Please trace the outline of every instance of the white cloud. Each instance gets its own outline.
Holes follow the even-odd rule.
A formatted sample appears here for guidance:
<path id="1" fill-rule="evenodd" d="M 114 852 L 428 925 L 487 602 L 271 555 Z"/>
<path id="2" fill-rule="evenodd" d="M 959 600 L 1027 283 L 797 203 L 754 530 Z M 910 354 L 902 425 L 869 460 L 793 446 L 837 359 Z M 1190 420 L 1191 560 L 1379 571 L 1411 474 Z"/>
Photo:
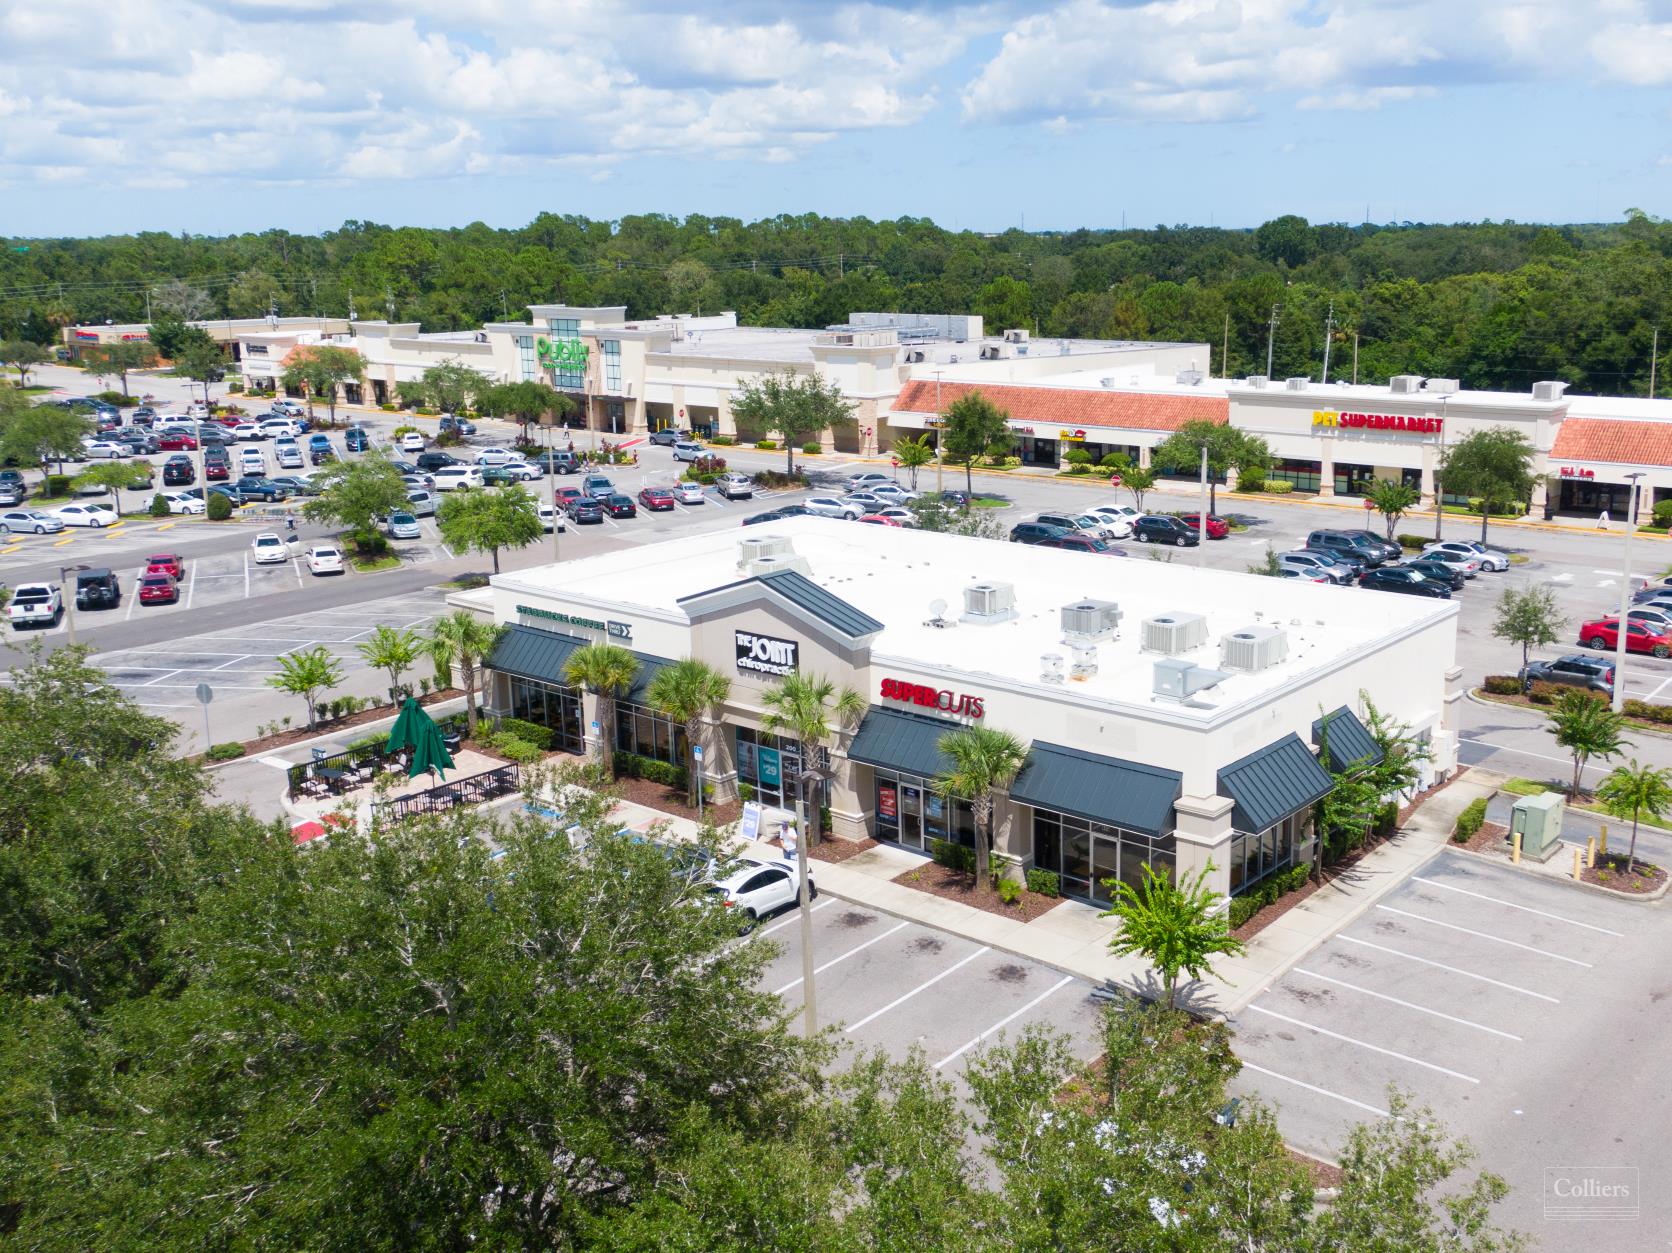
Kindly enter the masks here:
<path id="1" fill-rule="evenodd" d="M 1371 111 L 1381 108 L 1383 104 L 1396 103 L 1438 95 L 1435 87 L 1388 86 L 1355 90 L 1349 89 L 1321 95 L 1306 96 L 1299 100 L 1296 107 L 1305 110 L 1328 110 Z"/>

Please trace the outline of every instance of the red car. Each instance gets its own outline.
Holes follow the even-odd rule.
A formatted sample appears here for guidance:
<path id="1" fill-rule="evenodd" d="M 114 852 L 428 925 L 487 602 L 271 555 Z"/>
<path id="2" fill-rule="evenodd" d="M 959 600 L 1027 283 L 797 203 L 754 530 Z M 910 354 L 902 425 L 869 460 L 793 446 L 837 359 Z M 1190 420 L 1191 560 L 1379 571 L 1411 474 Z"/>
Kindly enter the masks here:
<path id="1" fill-rule="evenodd" d="M 167 451 L 195 451 L 197 447 L 197 442 L 194 436 L 180 432 L 171 432 L 161 436 L 158 441 L 160 450 Z"/>
<path id="2" fill-rule="evenodd" d="M 665 488 L 648 486 L 641 489 L 638 495 L 639 503 L 648 510 L 674 510 L 675 504 L 671 491 Z"/>
<path id="3" fill-rule="evenodd" d="M 1229 523 L 1218 515 L 1210 514 L 1207 517 L 1207 538 L 1212 539 L 1224 539 L 1230 534 Z M 1200 532 L 1200 513 L 1188 513 L 1177 516 L 1191 529 Z"/>
<path id="4" fill-rule="evenodd" d="M 556 504 L 559 509 L 566 509 L 572 501 L 585 495 L 576 487 L 557 487 L 556 492 Z"/>
<path id="5" fill-rule="evenodd" d="M 1649 654 L 1659 658 L 1672 657 L 1672 634 L 1657 632 L 1648 623 L 1628 620 L 1626 647 L 1628 652 Z M 1618 642 L 1618 615 L 1582 624 L 1579 634 L 1579 644 L 1599 651 L 1616 649 Z"/>
<path id="6" fill-rule="evenodd" d="M 869 514 L 858 518 L 859 522 L 900 528 L 901 524 L 895 519 L 877 514 Z"/>
<path id="7" fill-rule="evenodd" d="M 146 560 L 145 576 L 162 575 L 177 581 L 184 578 L 183 560 L 178 554 L 164 553 L 151 555 Z"/>
<path id="8" fill-rule="evenodd" d="M 138 581 L 140 603 L 174 603 L 179 601 L 178 582 L 166 573 L 156 572 L 148 572 Z"/>
<path id="9" fill-rule="evenodd" d="M 210 481 L 224 481 L 230 478 L 228 463 L 219 461 L 205 461 L 205 480 Z"/>

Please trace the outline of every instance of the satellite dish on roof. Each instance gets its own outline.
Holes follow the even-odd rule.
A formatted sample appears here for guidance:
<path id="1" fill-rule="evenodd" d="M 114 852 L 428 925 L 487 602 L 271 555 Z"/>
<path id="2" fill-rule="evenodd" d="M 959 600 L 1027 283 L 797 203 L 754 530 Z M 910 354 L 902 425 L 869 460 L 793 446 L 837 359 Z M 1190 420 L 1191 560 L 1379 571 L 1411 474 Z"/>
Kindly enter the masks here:
<path id="1" fill-rule="evenodd" d="M 952 624 L 944 617 L 949 604 L 943 599 L 934 599 L 929 606 L 931 617 L 926 625 L 943 628 Z"/>

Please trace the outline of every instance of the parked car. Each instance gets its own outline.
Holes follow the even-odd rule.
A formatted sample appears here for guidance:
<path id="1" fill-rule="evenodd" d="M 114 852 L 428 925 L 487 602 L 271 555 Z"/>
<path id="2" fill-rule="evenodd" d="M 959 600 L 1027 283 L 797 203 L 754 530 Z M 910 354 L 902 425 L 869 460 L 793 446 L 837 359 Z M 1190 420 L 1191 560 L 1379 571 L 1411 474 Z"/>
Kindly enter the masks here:
<path id="1" fill-rule="evenodd" d="M 109 568 L 96 567 L 80 571 L 76 574 L 74 592 L 76 609 L 81 610 L 108 609 L 120 607 L 121 589 L 116 575 Z"/>
<path id="2" fill-rule="evenodd" d="M 651 445 L 664 446 L 670 446 L 691 438 L 690 432 L 678 430 L 670 427 L 651 432 L 647 439 Z"/>
<path id="3" fill-rule="evenodd" d="M 62 595 L 57 584 L 43 583 L 20 583 L 6 607 L 7 619 L 15 630 L 30 627 L 48 627 L 56 625 L 63 613 Z"/>
<path id="4" fill-rule="evenodd" d="M 1039 513 L 1035 520 L 1045 525 L 1056 526 L 1068 531 L 1084 534 L 1099 539 L 1112 538 L 1112 532 L 1104 523 L 1100 517 L 1090 514 L 1050 513 Z"/>
<path id="5" fill-rule="evenodd" d="M 702 444 L 692 441 L 680 441 L 673 444 L 672 449 L 673 459 L 677 462 L 693 462 L 705 454 L 706 450 Z"/>
<path id="6" fill-rule="evenodd" d="M 22 504 L 27 494 L 22 484 L 15 482 L 0 482 L 0 507 L 18 506 Z"/>
<path id="7" fill-rule="evenodd" d="M 546 502 L 540 502 L 537 506 L 537 511 L 544 529 L 548 533 L 553 531 L 566 532 L 567 528 L 565 515 L 562 510 L 557 508 Z"/>
<path id="8" fill-rule="evenodd" d="M 1127 555 L 1125 551 L 1110 542 L 1083 532 L 1071 532 L 1058 537 L 1050 538 L 1040 541 L 1038 546 L 1110 556 L 1123 557 Z"/>
<path id="9" fill-rule="evenodd" d="M 673 494 L 666 487 L 652 486 L 644 486 L 638 494 L 638 501 L 645 509 L 656 511 L 672 511 L 675 506 Z"/>
<path id="10" fill-rule="evenodd" d="M 898 525 L 907 528 L 918 528 L 920 524 L 917 515 L 907 508 L 893 506 L 878 511 L 867 517 L 877 517 L 892 521 Z M 866 520 L 862 516 L 861 521 Z"/>
<path id="11" fill-rule="evenodd" d="M 1569 654 L 1550 661 L 1541 660 L 1529 663 L 1521 675 L 1524 689 L 1530 689 L 1534 682 L 1546 682 L 1578 687 L 1610 694 L 1613 690 L 1615 670 L 1611 662 L 1579 654 Z"/>
<path id="12" fill-rule="evenodd" d="M 543 476 L 543 472 L 536 464 L 523 460 L 514 460 L 497 467 L 513 481 L 525 482 L 537 480 Z"/>
<path id="13" fill-rule="evenodd" d="M 1356 558 L 1365 569 L 1373 569 L 1381 565 L 1385 560 L 1383 547 L 1361 535 L 1346 531 L 1327 529 L 1320 529 L 1309 532 L 1305 548 L 1339 554 Z"/>
<path id="14" fill-rule="evenodd" d="M 1303 550 L 1298 550 L 1276 554 L 1280 571 L 1291 570 L 1340 585 L 1355 581 L 1361 568 L 1355 564 L 1340 560 L 1328 553 Z"/>
<path id="15" fill-rule="evenodd" d="M 587 475 L 582 481 L 581 490 L 583 494 L 599 499 L 616 494 L 618 489 L 606 475 Z"/>
<path id="16" fill-rule="evenodd" d="M 351 426 L 344 432 L 344 441 L 345 449 L 350 452 L 365 452 L 369 447 L 370 441 L 367 433 L 363 428 L 356 426 Z"/>
<path id="17" fill-rule="evenodd" d="M 718 476 L 713 486 L 720 495 L 728 500 L 741 499 L 750 499 L 754 496 L 752 480 L 740 473 L 729 472 Z"/>
<path id="18" fill-rule="evenodd" d="M 1206 526 L 1207 537 L 1211 540 L 1226 539 L 1230 533 L 1230 527 L 1228 521 L 1218 515 L 1210 513 L 1207 517 Z M 1201 533 L 1201 516 L 1199 511 L 1177 515 L 1182 522 L 1192 530 Z"/>
<path id="19" fill-rule="evenodd" d="M 474 436 L 478 431 L 473 421 L 450 414 L 442 414 L 438 423 L 438 430 L 442 432 L 451 432 L 461 437 L 467 437 Z"/>
<path id="20" fill-rule="evenodd" d="M 860 508 L 862 514 L 888 507 L 888 502 L 866 490 L 860 490 L 847 493 L 841 498 L 844 502 Z"/>
<path id="21" fill-rule="evenodd" d="M 896 520 L 879 513 L 877 514 L 866 514 L 857 520 L 861 523 L 897 527 L 902 525 Z"/>
<path id="22" fill-rule="evenodd" d="M 99 459 L 118 459 L 129 455 L 128 448 L 113 440 L 84 438 L 80 446 L 80 455 L 78 459 L 86 460 Z"/>
<path id="23" fill-rule="evenodd" d="M 919 493 L 912 491 L 893 483 L 871 485 L 868 489 L 871 494 L 884 501 L 897 505 L 903 505 L 919 497 Z"/>
<path id="24" fill-rule="evenodd" d="M 317 467 L 336 460 L 336 453 L 329 444 L 309 446 L 309 461 L 311 465 Z"/>
<path id="25" fill-rule="evenodd" d="M 494 445 L 478 450 L 474 458 L 474 463 L 481 467 L 501 466 L 518 458 L 512 450 Z"/>
<path id="26" fill-rule="evenodd" d="M 615 493 L 601 499 L 602 508 L 612 517 L 636 517 L 637 510 L 634 500 L 630 497 L 621 493 Z"/>
<path id="27" fill-rule="evenodd" d="M 316 544 L 307 549 L 306 562 L 311 573 L 316 576 L 327 574 L 343 574 L 345 570 L 343 555 L 340 549 L 332 544 Z"/>
<path id="28" fill-rule="evenodd" d="M 1122 539 L 1130 537 L 1133 523 L 1142 514 L 1130 506 L 1101 505 L 1089 508 L 1085 512 L 1099 518 L 1115 539 Z"/>
<path id="29" fill-rule="evenodd" d="M 1014 524 L 1009 533 L 1009 540 L 1016 543 L 1036 545 L 1051 541 L 1059 540 L 1076 533 L 1062 527 L 1030 521 Z"/>
<path id="30" fill-rule="evenodd" d="M 230 433 L 236 441 L 251 441 L 262 440 L 270 437 L 270 432 L 264 430 L 253 422 L 241 421 L 229 428 Z"/>
<path id="31" fill-rule="evenodd" d="M 138 599 L 141 604 L 176 603 L 180 599 L 177 580 L 159 572 L 148 572 L 140 577 L 138 584 Z"/>
<path id="32" fill-rule="evenodd" d="M 1285 566 L 1278 569 L 1278 577 L 1284 579 L 1291 579 L 1309 582 L 1320 585 L 1333 585 L 1333 580 L 1321 571 Z"/>
<path id="33" fill-rule="evenodd" d="M 554 496 L 559 508 L 567 509 L 570 503 L 578 499 L 590 499 L 579 488 L 571 486 L 555 487 Z"/>
<path id="34" fill-rule="evenodd" d="M 257 499 L 270 503 L 287 500 L 290 494 L 284 487 L 264 477 L 255 475 L 246 475 L 237 480 L 234 486 L 241 500 Z"/>
<path id="35" fill-rule="evenodd" d="M 864 490 L 873 485 L 890 484 L 895 482 L 894 478 L 890 475 L 879 472 L 862 472 L 851 476 L 847 481 L 846 486 L 850 492 Z"/>
<path id="36" fill-rule="evenodd" d="M 432 473 L 437 469 L 469 464 L 449 453 L 438 450 L 421 452 L 415 459 L 414 463 L 417 470 Z"/>
<path id="37" fill-rule="evenodd" d="M 266 457 L 261 447 L 247 446 L 239 450 L 237 461 L 240 471 L 247 475 L 264 475 L 266 468 Z"/>
<path id="38" fill-rule="evenodd" d="M 819 496 L 806 499 L 803 503 L 807 513 L 814 515 L 849 520 L 857 519 L 864 515 L 864 509 L 859 504 L 831 496 Z"/>
<path id="39" fill-rule="evenodd" d="M 760 920 L 796 905 L 799 894 L 795 868 L 788 862 L 771 862 L 743 859 L 734 870 L 709 885 L 707 890 L 715 904 L 722 908 L 736 911 L 741 929 L 749 930 Z M 812 868 L 808 867 L 808 900 L 816 898 L 817 890 Z"/>
<path id="40" fill-rule="evenodd" d="M 186 492 L 161 493 L 171 514 L 194 515 L 205 513 L 207 507 L 205 501 Z"/>
<path id="41" fill-rule="evenodd" d="M 475 466 L 455 465 L 440 468 L 433 473 L 436 491 L 446 491 L 483 486 L 482 470 Z"/>
<path id="42" fill-rule="evenodd" d="M 1672 606 L 1645 605 L 1632 607 L 1627 613 L 1628 622 L 1643 622 L 1653 630 L 1662 631 L 1672 631 Z"/>
<path id="43" fill-rule="evenodd" d="M 691 505 L 704 503 L 705 497 L 704 488 L 700 483 L 687 480 L 681 480 L 675 484 L 672 490 L 676 500 L 681 504 Z"/>
<path id="44" fill-rule="evenodd" d="M 23 508 L 0 511 L 0 534 L 23 533 L 45 534 L 61 532 L 65 525 L 62 519 L 38 509 Z"/>
<path id="45" fill-rule="evenodd" d="M 183 559 L 178 553 L 156 553 L 145 558 L 145 574 L 162 573 L 177 581 L 185 578 Z"/>
<path id="46" fill-rule="evenodd" d="M 1648 623 L 1634 622 L 1627 619 L 1626 648 L 1628 652 L 1649 654 L 1661 658 L 1672 655 L 1672 635 L 1652 629 Z M 1618 615 L 1612 615 L 1606 618 L 1583 623 L 1579 633 L 1579 644 L 1599 651 L 1616 648 L 1618 643 Z"/>
<path id="47" fill-rule="evenodd" d="M 285 541 L 277 533 L 265 532 L 256 535 L 252 542 L 252 558 L 258 564 L 269 564 L 282 563 L 288 560 L 289 554 Z"/>
<path id="48" fill-rule="evenodd" d="M 190 486 L 196 482 L 196 468 L 188 457 L 175 457 L 165 462 L 162 469 L 162 481 L 165 486 Z"/>
<path id="49" fill-rule="evenodd" d="M 276 466 L 280 468 L 301 468 L 304 464 L 304 457 L 300 446 L 292 439 L 285 439 L 275 442 L 273 449 Z"/>
<path id="50" fill-rule="evenodd" d="M 1132 537 L 1143 542 L 1170 544 L 1180 547 L 1195 546 L 1200 543 L 1199 534 L 1177 518 L 1165 515 L 1142 515 L 1133 524 Z"/>
<path id="51" fill-rule="evenodd" d="M 779 521 L 790 517 L 807 515 L 808 511 L 803 505 L 788 505 L 744 518 L 742 525 L 746 526 Z"/>
<path id="52" fill-rule="evenodd" d="M 480 471 L 483 486 L 505 486 L 520 482 L 519 478 L 512 470 L 508 464 L 500 466 L 477 467 Z"/>
<path id="53" fill-rule="evenodd" d="M 279 416 L 260 420 L 257 424 L 258 429 L 268 438 L 292 438 L 301 433 L 301 425 L 295 419 Z"/>
<path id="54" fill-rule="evenodd" d="M 1469 576 L 1466 570 L 1441 560 L 1424 557 L 1418 557 L 1399 563 L 1398 568 L 1410 569 L 1426 577 L 1445 584 L 1455 590 L 1461 589 L 1466 583 Z"/>
<path id="55" fill-rule="evenodd" d="M 62 506 L 52 512 L 66 526 L 94 528 L 104 528 L 120 521 L 119 515 L 109 507 L 101 505 L 76 503 Z"/>
<path id="56" fill-rule="evenodd" d="M 403 452 L 412 453 L 421 453 L 425 449 L 427 441 L 421 433 L 414 431 L 410 431 L 402 434 L 396 442 L 396 446 Z"/>
<path id="57" fill-rule="evenodd" d="M 1343 528 L 1341 534 L 1359 537 L 1374 550 L 1382 552 L 1384 561 L 1399 561 L 1405 552 L 1400 544 L 1370 530 L 1361 528 Z"/>
<path id="58" fill-rule="evenodd" d="M 418 517 L 433 516 L 436 511 L 436 498 L 432 492 L 422 489 L 415 489 L 408 492 L 407 497 L 409 507 L 408 511 Z"/>
<path id="59" fill-rule="evenodd" d="M 196 438 L 192 435 L 181 431 L 176 430 L 166 432 L 158 438 L 159 451 L 196 451 L 198 446 Z"/>
<path id="60" fill-rule="evenodd" d="M 225 481 L 230 478 L 230 469 L 228 463 L 224 460 L 205 459 L 204 476 L 206 480 L 212 482 Z"/>
<path id="61" fill-rule="evenodd" d="M 539 467 L 543 472 L 551 474 L 577 474 L 582 468 L 582 464 L 577 454 L 571 450 L 560 450 L 544 451 L 532 459 L 532 463 Z"/>
<path id="62" fill-rule="evenodd" d="M 1469 579 L 1476 577 L 1480 568 L 1478 556 L 1471 551 L 1460 552 L 1449 548 L 1431 546 L 1422 550 L 1421 559 L 1433 563 L 1443 565 Z"/>
<path id="63" fill-rule="evenodd" d="M 568 499 L 563 506 L 568 514 L 577 524 L 602 523 L 604 512 L 600 499 L 588 496 L 577 495 Z"/>
<path id="64" fill-rule="evenodd" d="M 421 538 L 422 532 L 417 517 L 408 512 L 393 512 L 387 519 L 384 525 L 385 533 L 392 539 L 408 540 Z"/>
<path id="65" fill-rule="evenodd" d="M 1423 551 L 1424 555 L 1446 554 L 1473 561 L 1478 569 L 1500 572 L 1507 571 L 1510 563 L 1507 554 L 1477 542 L 1463 541 L 1442 541 L 1425 545 Z"/>
<path id="66" fill-rule="evenodd" d="M 1358 586 L 1374 590 L 1442 599 L 1451 599 L 1452 593 L 1449 585 L 1425 577 L 1413 570 L 1400 566 L 1366 570 L 1359 578 Z"/>
<path id="67" fill-rule="evenodd" d="M 303 418 L 307 412 L 306 407 L 302 402 L 291 399 L 278 399 L 273 402 L 270 407 L 273 412 L 292 418 Z"/>
<path id="68" fill-rule="evenodd" d="M 270 482 L 286 490 L 290 495 L 304 497 L 320 495 L 320 488 L 306 475 L 271 476 Z"/>
<path id="69" fill-rule="evenodd" d="M 143 429 L 127 428 L 115 437 L 115 441 L 123 445 L 128 451 L 128 455 L 150 455 L 160 451 L 160 442 L 157 436 Z"/>

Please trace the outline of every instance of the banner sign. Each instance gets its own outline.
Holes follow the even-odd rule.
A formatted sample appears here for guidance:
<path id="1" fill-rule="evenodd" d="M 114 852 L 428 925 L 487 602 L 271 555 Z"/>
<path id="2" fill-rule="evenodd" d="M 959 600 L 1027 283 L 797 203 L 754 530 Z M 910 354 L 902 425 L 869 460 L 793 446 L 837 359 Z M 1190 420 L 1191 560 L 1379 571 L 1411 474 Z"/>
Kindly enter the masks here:
<path id="1" fill-rule="evenodd" d="M 1413 433 L 1440 433 L 1444 427 L 1442 418 L 1329 411 L 1313 411 L 1313 427 L 1386 430 Z"/>
<path id="2" fill-rule="evenodd" d="M 798 642 L 760 635 L 748 631 L 735 630 L 736 666 L 737 670 L 775 676 L 787 676 L 798 671 Z"/>
<path id="3" fill-rule="evenodd" d="M 777 789 L 782 787 L 781 766 L 781 756 L 779 750 L 763 747 L 757 747 L 757 758 L 758 779 L 761 786 Z"/>
<path id="4" fill-rule="evenodd" d="M 585 370 L 588 358 L 588 346 L 578 339 L 555 340 L 542 336 L 536 338 L 535 345 L 538 362 L 543 368 L 567 372 L 579 372 Z"/>

